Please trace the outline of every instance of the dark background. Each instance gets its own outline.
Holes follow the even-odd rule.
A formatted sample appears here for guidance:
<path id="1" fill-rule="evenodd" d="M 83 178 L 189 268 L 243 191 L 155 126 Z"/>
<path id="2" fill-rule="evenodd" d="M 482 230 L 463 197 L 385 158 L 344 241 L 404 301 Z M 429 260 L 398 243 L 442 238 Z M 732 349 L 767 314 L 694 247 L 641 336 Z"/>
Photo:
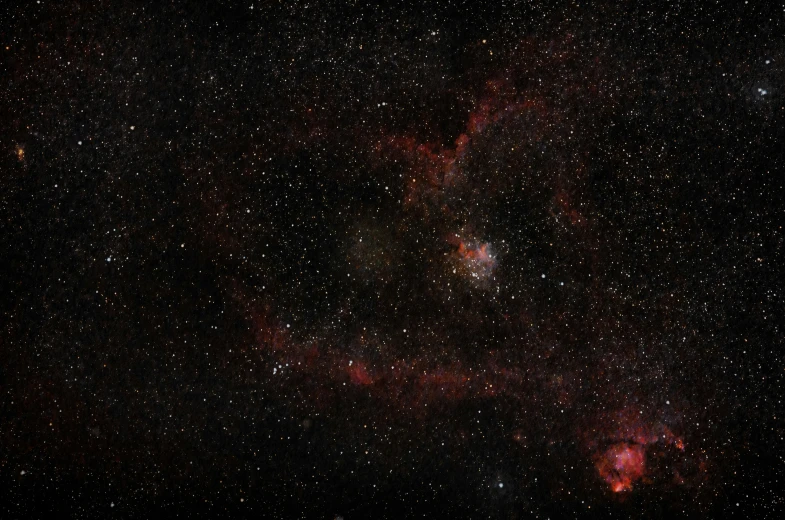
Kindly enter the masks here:
<path id="1" fill-rule="evenodd" d="M 783 507 L 783 253 L 785 22 L 781 6 L 761 9 L 758 2 L 689 3 L 651 9 L 620 3 L 420 2 L 396 6 L 356 2 L 44 2 L 0 7 L 0 514 L 3 518 L 200 516 L 238 518 L 508 518 L 709 517 L 776 518 Z M 685 446 L 678 450 L 671 438 L 646 445 L 646 476 L 614 494 L 596 468 L 607 447 L 631 441 L 631 428 L 657 434 L 667 427 Z M 473 263 L 456 248 L 456 233 L 493 250 L 493 265 L 472 278 Z M 448 161 L 455 160 L 455 181 L 443 180 Z M 463 133 L 469 138 L 462 154 L 454 143 Z"/>

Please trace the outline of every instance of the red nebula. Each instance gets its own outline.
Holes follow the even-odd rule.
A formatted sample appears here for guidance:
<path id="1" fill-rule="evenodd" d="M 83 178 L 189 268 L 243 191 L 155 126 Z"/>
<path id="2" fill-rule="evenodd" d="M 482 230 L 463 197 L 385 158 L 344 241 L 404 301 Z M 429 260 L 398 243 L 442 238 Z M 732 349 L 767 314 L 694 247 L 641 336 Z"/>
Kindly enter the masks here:
<path id="1" fill-rule="evenodd" d="M 489 243 L 474 243 L 468 242 L 458 239 L 449 240 L 447 241 L 454 245 L 457 243 L 457 248 L 456 252 L 459 258 L 465 262 L 475 263 L 480 265 L 493 267 L 496 263 L 491 251 L 489 251 Z"/>
<path id="2" fill-rule="evenodd" d="M 482 244 L 478 247 L 467 247 L 464 242 L 460 242 L 458 249 L 458 254 L 463 258 L 469 260 L 475 260 L 482 263 L 492 263 L 493 261 L 487 250 L 489 244 Z"/>
<path id="3" fill-rule="evenodd" d="M 611 485 L 611 489 L 616 492 L 628 491 L 632 489 L 632 484 L 643 477 L 645 470 L 645 450 L 642 444 L 619 443 L 610 447 L 599 459 L 596 463 L 596 467 L 603 479 Z"/>
<path id="4" fill-rule="evenodd" d="M 353 363 L 348 369 L 348 372 L 352 383 L 356 385 L 360 385 L 365 386 L 373 384 L 374 381 L 363 362 Z"/>
<path id="5" fill-rule="evenodd" d="M 457 249 L 454 254 L 456 255 L 462 265 L 461 272 L 471 278 L 482 281 L 488 278 L 492 273 L 496 266 L 496 261 L 488 243 L 469 243 L 459 240 L 457 245 Z"/>
<path id="6" fill-rule="evenodd" d="M 613 492 L 630 491 L 636 481 L 643 479 L 651 468 L 647 468 L 646 462 L 647 450 L 657 453 L 672 447 L 681 451 L 685 451 L 685 444 L 682 438 L 678 436 L 665 424 L 644 417 L 638 407 L 627 407 L 602 417 L 602 426 L 588 437 L 589 447 L 594 453 L 595 467 L 600 477 L 609 484 Z"/>

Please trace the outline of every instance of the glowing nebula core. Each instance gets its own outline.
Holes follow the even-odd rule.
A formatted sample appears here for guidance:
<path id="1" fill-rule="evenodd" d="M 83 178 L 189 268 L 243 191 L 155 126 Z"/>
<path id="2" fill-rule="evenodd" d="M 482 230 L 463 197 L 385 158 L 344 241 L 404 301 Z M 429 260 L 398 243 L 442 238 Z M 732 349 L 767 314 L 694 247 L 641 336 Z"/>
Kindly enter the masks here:
<path id="1" fill-rule="evenodd" d="M 601 456 L 596 465 L 598 471 L 604 480 L 608 482 L 614 492 L 630 491 L 634 482 L 640 479 L 644 476 L 646 468 L 645 457 L 645 449 L 642 445 L 626 443 L 618 443 L 610 448 Z"/>

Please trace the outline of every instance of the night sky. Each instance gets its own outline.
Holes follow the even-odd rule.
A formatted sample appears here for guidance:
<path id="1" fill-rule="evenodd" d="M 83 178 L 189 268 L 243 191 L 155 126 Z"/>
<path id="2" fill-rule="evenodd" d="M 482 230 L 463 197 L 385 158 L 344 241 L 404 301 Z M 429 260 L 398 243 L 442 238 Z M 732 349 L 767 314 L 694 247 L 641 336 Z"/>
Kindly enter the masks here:
<path id="1" fill-rule="evenodd" d="M 0 517 L 4 518 L 396 518 L 776 518 L 785 507 L 785 271 L 785 7 L 776 2 L 663 3 L 654 10 L 628 3 L 414 2 L 396 5 L 361 2 L 40 1 L 0 6 Z"/>

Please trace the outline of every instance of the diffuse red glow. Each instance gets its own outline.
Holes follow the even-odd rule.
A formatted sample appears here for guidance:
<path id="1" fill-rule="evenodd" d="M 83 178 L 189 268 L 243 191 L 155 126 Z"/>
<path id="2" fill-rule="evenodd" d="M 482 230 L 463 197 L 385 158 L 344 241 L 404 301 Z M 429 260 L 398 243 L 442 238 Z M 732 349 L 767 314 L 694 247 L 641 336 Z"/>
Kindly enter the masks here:
<path id="1" fill-rule="evenodd" d="M 642 478 L 646 471 L 645 450 L 643 445 L 622 442 L 614 445 L 607 450 L 596 462 L 596 468 L 603 479 L 610 485 L 613 492 L 631 491 L 634 482 Z"/>
<path id="2" fill-rule="evenodd" d="M 685 449 L 684 441 L 674 434 L 668 426 L 658 422 L 646 422 L 631 407 L 618 414 L 615 419 L 606 424 L 604 438 L 611 443 L 609 447 L 597 450 L 594 456 L 596 469 L 599 475 L 610 487 L 611 491 L 617 493 L 631 491 L 637 482 L 647 480 L 647 451 L 658 445 L 662 448 L 672 446 L 681 451 Z M 674 482 L 682 479 L 677 474 L 674 468 Z"/>
<path id="3" fill-rule="evenodd" d="M 378 141 L 375 151 L 382 161 L 403 163 L 402 202 L 409 214 L 433 224 L 445 244 L 442 263 L 436 269 L 446 269 L 473 282 L 476 287 L 486 287 L 497 266 L 497 252 L 507 254 L 502 240 L 493 244 L 472 226 L 472 213 L 464 214 L 455 207 L 469 199 L 479 205 L 486 203 L 507 180 L 502 174 L 490 175 L 481 184 L 468 178 L 478 164 L 473 164 L 473 146 L 480 148 L 494 139 L 494 126 L 509 122 L 526 125 L 511 150 L 515 150 L 521 140 L 531 140 L 534 147 L 548 130 L 545 121 L 559 116 L 542 96 L 527 91 L 526 98 L 505 81 L 488 82 L 485 96 L 470 114 L 463 133 L 456 138 L 453 147 L 421 142 L 410 136 L 385 136 Z M 457 361 L 444 365 L 428 362 L 427 354 L 417 359 L 404 359 L 392 349 L 385 355 L 347 357 L 345 350 L 325 343 L 311 348 L 326 371 L 308 365 L 290 362 L 299 354 L 297 344 L 281 345 L 293 341 L 285 329 L 279 332 L 267 322 L 259 322 L 257 337 L 274 355 L 283 357 L 308 379 L 343 392 L 361 392 L 397 410 L 424 413 L 431 411 L 430 403 L 456 403 L 467 399 L 500 396 L 509 396 L 522 402 L 544 388 L 546 396 L 565 408 L 576 399 L 568 370 L 559 369 L 560 373 L 532 376 L 531 368 L 520 364 L 496 363 L 492 355 L 477 358 L 474 372 Z M 685 449 L 683 441 L 661 422 L 641 419 L 639 410 L 625 409 L 616 416 L 597 419 L 585 457 L 592 460 L 599 477 L 616 493 L 628 492 L 647 478 L 653 464 L 647 464 L 647 453 L 657 445 Z M 550 212 L 563 229 L 580 232 L 582 237 L 591 237 L 591 209 L 570 176 L 543 177 L 550 197 Z M 521 316 L 505 312 L 504 321 L 519 321 L 533 328 L 536 314 L 524 307 L 511 309 Z M 536 358 L 547 360 L 557 355 L 546 349 Z M 515 442 L 524 442 L 525 434 L 515 433 Z M 674 467 L 674 481 L 683 480 Z M 580 163 L 572 170 L 580 173 Z M 536 348 L 536 341 L 527 347 Z M 520 114 L 520 121 L 513 121 Z"/>
<path id="4" fill-rule="evenodd" d="M 455 140 L 452 148 L 430 143 L 419 143 L 414 138 L 406 136 L 395 136 L 383 138 L 378 144 L 377 151 L 402 154 L 408 163 L 405 184 L 404 203 L 409 207 L 417 207 L 424 209 L 422 205 L 428 202 L 447 210 L 440 199 L 445 189 L 457 187 L 465 178 L 464 161 L 470 149 L 472 140 L 478 138 L 490 127 L 527 111 L 536 111 L 539 120 L 546 116 L 544 101 L 530 91 L 529 98 L 524 98 L 505 80 L 492 80 L 487 82 L 485 95 L 477 104 L 476 108 L 469 114 L 465 129 Z"/>
<path id="5" fill-rule="evenodd" d="M 337 348 L 319 347 L 314 343 L 298 345 L 285 328 L 276 329 L 267 318 L 259 318 L 254 321 L 263 330 L 257 330 L 257 338 L 263 351 L 276 356 L 276 366 L 285 365 L 304 380 L 316 382 L 312 390 L 323 395 L 322 387 L 351 388 L 362 391 L 401 412 L 417 415 L 430 412 L 432 404 L 457 404 L 465 400 L 500 396 L 521 397 L 532 394 L 532 381 L 526 370 L 500 365 L 492 352 L 473 370 L 458 362 L 441 367 L 420 358 L 409 359 L 389 358 L 372 363 L 361 357 L 347 360 L 345 352 Z M 592 423 L 600 426 L 576 432 L 586 442 L 598 476 L 614 494 L 631 492 L 640 484 L 648 482 L 654 469 L 649 467 L 649 461 L 655 452 L 671 449 L 686 452 L 685 441 L 661 421 L 643 417 L 639 409 L 627 407 L 616 413 L 596 418 Z M 685 483 L 686 479 L 677 467 L 672 467 L 669 480 L 676 485 Z M 561 379 L 556 377 L 555 382 L 560 401 L 569 402 L 569 396 L 562 391 Z M 467 257 L 487 254 L 480 248 L 472 252 L 464 246 L 460 251 Z M 526 436 L 519 431 L 513 439 L 519 443 Z M 319 368 L 325 366 L 334 367 L 326 372 Z M 319 364 L 308 361 L 319 356 Z M 272 377 L 280 377 L 279 373 L 273 372 Z M 339 393 L 332 399 L 341 399 Z"/>
<path id="6" fill-rule="evenodd" d="M 469 260 L 475 260 L 482 263 L 493 262 L 488 252 L 488 244 L 481 244 L 478 246 L 473 247 L 471 246 L 467 247 L 465 242 L 460 242 L 458 249 L 458 254 L 463 258 Z"/>
<path id="7" fill-rule="evenodd" d="M 467 276 L 479 280 L 487 279 L 492 273 L 497 263 L 495 258 L 491 251 L 488 243 L 475 243 L 460 241 L 456 250 L 456 254 Z"/>
<path id="8" fill-rule="evenodd" d="M 374 380 L 369 373 L 365 363 L 361 362 L 352 362 L 347 370 L 351 382 L 356 385 L 367 386 L 373 384 Z"/>

